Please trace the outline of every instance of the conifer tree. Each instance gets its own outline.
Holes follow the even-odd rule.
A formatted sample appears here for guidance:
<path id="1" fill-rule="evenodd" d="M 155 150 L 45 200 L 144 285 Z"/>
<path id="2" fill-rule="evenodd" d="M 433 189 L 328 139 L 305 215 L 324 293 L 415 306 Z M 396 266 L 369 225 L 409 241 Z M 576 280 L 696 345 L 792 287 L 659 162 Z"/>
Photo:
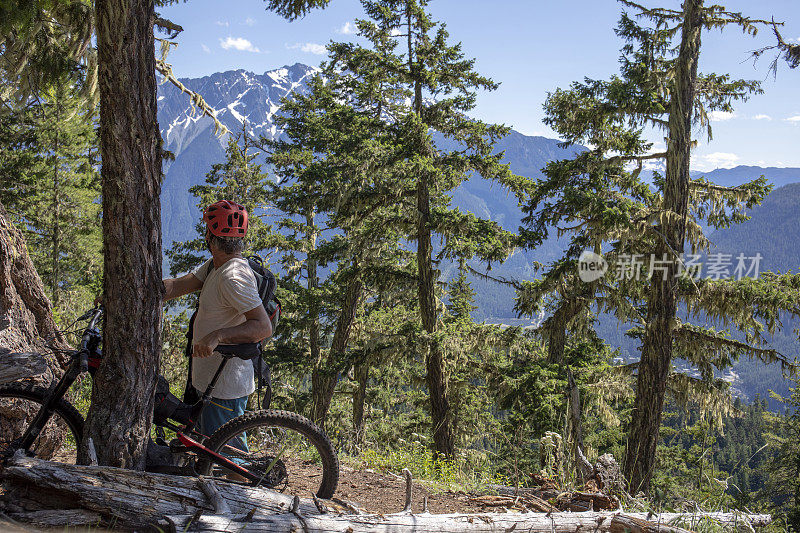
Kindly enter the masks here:
<path id="1" fill-rule="evenodd" d="M 7 112 L 11 108 L 27 105 L 31 100 L 42 96 L 54 87 L 71 83 L 78 79 L 84 81 L 79 86 L 83 96 L 96 105 L 97 77 L 96 51 L 92 44 L 94 30 L 93 3 L 87 0 L 45 1 L 37 2 L 8 2 L 0 6 L 0 49 L 4 58 L 0 65 L 0 102 L 4 105 L 0 109 L 0 114 Z"/>
<path id="2" fill-rule="evenodd" d="M 28 198 L 36 210 L 27 214 L 29 228 L 33 229 L 28 240 L 35 250 L 32 256 L 38 271 L 48 285 L 54 307 L 60 310 L 62 292 L 75 291 L 83 287 L 82 302 L 87 302 L 97 292 L 101 270 L 100 206 L 98 202 L 100 195 L 99 175 L 96 170 L 97 146 L 93 120 L 94 109 L 85 110 L 85 100 L 68 87 L 56 86 L 45 94 L 48 103 L 41 105 L 41 120 L 36 126 L 40 136 L 39 142 L 44 156 L 37 170 L 39 184 L 33 196 Z"/>
<path id="3" fill-rule="evenodd" d="M 636 396 L 624 467 L 633 491 L 646 490 L 652 473 L 662 406 L 668 388 L 685 399 L 689 385 L 696 391 L 704 391 L 707 403 L 725 401 L 710 369 L 726 367 L 740 353 L 769 362 L 789 362 L 775 351 L 762 347 L 762 319 L 771 329 L 778 309 L 793 309 L 773 291 L 790 289 L 797 282 L 791 277 L 762 276 L 761 280 L 696 280 L 679 271 L 687 240 L 693 252 L 708 247 L 699 221 L 721 228 L 746 219 L 743 210 L 760 202 L 769 190 L 762 178 L 734 188 L 719 187 L 702 179 L 691 180 L 688 174 L 692 125 L 708 126 L 708 113 L 714 110 L 731 111 L 732 103 L 759 89 L 758 84 L 721 75 L 697 73 L 701 30 L 735 24 L 754 34 L 758 22 L 717 6 L 703 7 L 703 1 L 687 0 L 681 10 L 647 8 L 626 0 L 620 0 L 654 25 L 642 26 L 624 13 L 616 32 L 627 41 L 621 59 L 621 75 L 608 81 L 587 80 L 551 94 L 546 105 L 549 124 L 569 143 L 586 143 L 594 147 L 570 160 L 555 162 L 547 167 L 547 179 L 529 188 L 527 241 L 535 245 L 551 224 L 573 234 L 565 259 L 554 266 L 541 281 L 528 285 L 520 301 L 526 306 L 560 290 L 564 305 L 576 296 L 583 296 L 584 314 L 594 296 L 597 311 L 612 311 L 624 323 L 633 322 L 641 327 L 631 332 L 642 339 L 642 358 L 638 365 Z M 600 251 L 604 244 L 609 265 L 634 256 L 648 259 L 639 274 L 609 283 L 609 277 L 584 285 L 576 280 L 577 260 L 582 250 Z M 684 324 L 678 317 L 678 304 L 684 304 L 692 317 L 719 317 L 722 327 L 746 331 L 748 344 L 730 340 L 721 331 Z M 671 360 L 680 354 L 701 369 L 701 381 L 677 374 L 670 380 Z M 655 192 L 639 177 L 644 160 L 665 159 L 666 174 L 654 176 Z M 642 132 L 646 126 L 667 132 L 667 151 L 653 154 Z M 726 296 L 739 290 L 751 293 L 749 299 Z"/>
<path id="4" fill-rule="evenodd" d="M 196 237 L 186 242 L 176 243 L 167 251 L 172 276 L 192 270 L 203 262 L 207 254 L 205 239 L 205 226 L 201 218 L 203 210 L 209 205 L 222 199 L 228 199 L 243 205 L 250 214 L 245 253 L 259 253 L 269 248 L 271 241 L 271 227 L 264 219 L 268 203 L 269 177 L 255 161 L 260 152 L 253 141 L 247 136 L 245 123 L 241 131 L 228 137 L 225 151 L 226 157 L 224 162 L 214 164 L 206 176 L 205 183 L 191 187 L 189 191 L 197 200 L 197 222 L 195 226 Z"/>
<path id="5" fill-rule="evenodd" d="M 791 531 L 800 529 L 800 387 L 797 379 L 795 379 L 788 398 L 781 398 L 787 409 L 783 416 L 771 416 L 772 422 L 772 429 L 767 436 L 775 453 L 765 467 L 770 475 L 763 492 L 768 498 L 775 511 L 785 515 L 787 529 Z"/>
<path id="6" fill-rule="evenodd" d="M 370 42 L 370 48 L 354 44 L 339 49 L 333 59 L 345 73 L 379 72 L 383 74 L 376 86 L 395 97 L 391 100 L 384 100 L 380 107 L 393 141 L 390 191 L 400 195 L 404 219 L 401 223 L 416 244 L 418 297 L 422 330 L 420 349 L 425 355 L 435 450 L 447 457 L 454 456 L 453 416 L 449 398 L 446 359 L 440 336 L 440 306 L 437 301 L 438 260 L 456 258 L 456 253 L 490 262 L 503 261 L 511 250 L 511 237 L 496 224 L 448 207 L 449 193 L 473 171 L 485 178 L 510 181 L 512 176 L 507 166 L 500 163 L 501 154 L 493 154 L 494 141 L 509 131 L 505 127 L 489 125 L 469 118 L 465 114 L 473 108 L 477 89 L 494 90 L 498 85 L 473 71 L 474 60 L 465 59 L 460 44 L 451 45 L 445 26 L 434 21 L 426 11 L 427 0 L 364 0 L 362 4 L 369 19 L 358 22 L 359 33 Z M 440 150 L 434 141 L 432 130 L 456 143 L 457 149 Z M 433 236 L 442 237 L 442 252 L 434 253 Z"/>
<path id="7" fill-rule="evenodd" d="M 0 196 L 23 232 L 31 248 L 31 257 L 48 290 L 56 312 L 70 316 L 89 303 L 98 290 L 102 260 L 100 256 L 99 176 L 96 170 L 96 136 L 94 128 L 94 109 L 86 107 L 86 100 L 80 95 L 78 87 L 63 79 L 62 82 L 42 91 L 42 99 L 10 111 L 0 118 L 4 132 L 0 146 L 0 173 L 3 177 Z M 68 296 L 67 301 L 61 301 L 64 295 Z"/>
<path id="8" fill-rule="evenodd" d="M 386 252 L 397 248 L 399 234 L 385 225 L 386 218 L 395 207 L 388 203 L 389 196 L 376 201 L 376 186 L 381 184 L 382 163 L 387 152 L 380 109 L 369 105 L 363 81 L 340 78 L 332 66 L 326 66 L 322 74 L 310 82 L 309 93 L 284 102 L 282 115 L 275 120 L 283 130 L 285 139 L 268 143 L 271 153 L 270 160 L 281 183 L 274 187 L 273 204 L 287 216 L 279 225 L 296 235 L 278 239 L 275 244 L 286 253 L 283 258 L 286 267 L 304 265 L 308 284 L 305 300 L 307 304 L 299 315 L 313 320 L 306 328 L 310 339 L 312 370 L 312 416 L 319 424 L 324 424 L 339 374 L 349 369 L 351 363 L 345 353 L 361 296 L 368 281 L 376 269 L 385 271 Z M 312 228 L 312 217 L 319 217 L 327 228 L 337 228 L 341 233 L 320 239 L 320 231 Z M 330 265 L 337 266 L 320 286 L 315 269 Z M 318 333 L 324 320 L 326 331 L 332 331 L 329 348 L 323 346 Z M 301 230 L 292 216 L 307 220 Z"/>

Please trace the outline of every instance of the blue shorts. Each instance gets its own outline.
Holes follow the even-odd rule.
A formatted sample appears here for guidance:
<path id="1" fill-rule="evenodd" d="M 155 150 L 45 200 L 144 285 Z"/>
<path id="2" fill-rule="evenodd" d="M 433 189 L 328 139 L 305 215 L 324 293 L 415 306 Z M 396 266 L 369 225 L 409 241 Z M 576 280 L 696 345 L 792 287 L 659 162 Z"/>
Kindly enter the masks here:
<path id="1" fill-rule="evenodd" d="M 217 429 L 230 420 L 245 413 L 248 396 L 238 398 L 225 400 L 223 399 L 212 398 L 201 413 L 198 426 L 198 431 L 205 436 L 211 436 Z M 228 444 L 247 452 L 246 436 L 243 432 L 240 437 Z"/>

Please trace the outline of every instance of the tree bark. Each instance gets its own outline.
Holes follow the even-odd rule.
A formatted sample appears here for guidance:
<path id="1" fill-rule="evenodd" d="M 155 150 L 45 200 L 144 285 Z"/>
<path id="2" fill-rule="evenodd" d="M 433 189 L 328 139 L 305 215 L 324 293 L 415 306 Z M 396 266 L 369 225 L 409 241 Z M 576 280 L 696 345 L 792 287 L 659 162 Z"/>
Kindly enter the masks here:
<path id="1" fill-rule="evenodd" d="M 143 470 L 152 414 L 153 395 L 160 359 L 161 305 L 162 301 L 160 200 L 161 156 L 157 114 L 153 25 L 154 0 L 97 0 L 96 9 L 100 105 L 100 148 L 102 171 L 105 321 L 104 326 L 104 360 L 95 376 L 85 437 L 94 439 L 100 464 Z M 87 451 L 83 448 L 80 459 L 87 461 Z"/>
<path id="2" fill-rule="evenodd" d="M 57 330 L 51 314 L 51 306 L 46 294 L 44 285 L 38 275 L 29 256 L 22 234 L 12 225 L 2 204 L 0 204 L 0 384 L 20 381 L 46 387 L 60 375 L 67 358 L 62 354 L 52 355 L 47 345 L 47 339 L 57 349 L 70 349 Z M 35 413 L 33 404 L 16 402 L 6 399 L 0 399 L 0 442 L 3 436 L 20 436 Z M 37 445 L 41 451 L 51 449 L 59 444 L 65 436 L 66 426 L 51 424 L 49 428 L 53 433 L 41 436 Z"/>
<path id="3" fill-rule="evenodd" d="M 355 317 L 363 286 L 359 278 L 353 280 L 348 284 L 341 307 L 328 357 L 323 368 L 315 369 L 315 373 L 312 377 L 312 390 L 314 410 L 313 416 L 314 422 L 324 428 L 327 416 L 339 376 L 338 368 L 344 356 L 349 340 L 350 334 Z"/>
<path id="4" fill-rule="evenodd" d="M 690 533 L 688 530 L 677 527 L 652 522 L 636 517 L 621 515 L 613 517 L 610 524 L 610 531 L 613 533 Z"/>
<path id="5" fill-rule="evenodd" d="M 364 421 L 366 393 L 370 367 L 368 362 L 363 362 L 355 367 L 355 375 L 357 386 L 353 399 L 353 439 L 355 447 L 360 447 L 364 441 Z"/>
<path id="6" fill-rule="evenodd" d="M 638 373 L 636 394 L 624 464 L 631 493 L 648 492 L 654 466 L 666 386 L 672 360 L 672 336 L 676 321 L 677 298 L 676 259 L 684 250 L 686 220 L 688 201 L 692 116 L 703 20 L 703 0 L 685 0 L 681 44 L 676 63 L 675 80 L 669 108 L 669 132 L 664 190 L 664 209 L 676 215 L 658 228 L 662 236 L 655 248 L 655 258 L 671 258 L 663 278 L 654 274 L 649 291 L 646 327 Z"/>
<path id="7" fill-rule="evenodd" d="M 51 344 L 58 349 L 66 350 L 70 347 L 58 331 L 52 316 L 52 306 L 46 295 L 45 288 L 28 254 L 26 245 L 21 233 L 14 227 L 2 204 L 0 204 L 0 347 L 6 351 L 0 357 L 4 361 L 9 361 L 7 352 L 26 352 L 38 354 L 49 371 L 35 380 L 44 385 L 60 374 L 62 368 L 69 360 L 61 354 L 54 356 L 40 354 L 49 351 L 45 341 L 52 339 Z"/>

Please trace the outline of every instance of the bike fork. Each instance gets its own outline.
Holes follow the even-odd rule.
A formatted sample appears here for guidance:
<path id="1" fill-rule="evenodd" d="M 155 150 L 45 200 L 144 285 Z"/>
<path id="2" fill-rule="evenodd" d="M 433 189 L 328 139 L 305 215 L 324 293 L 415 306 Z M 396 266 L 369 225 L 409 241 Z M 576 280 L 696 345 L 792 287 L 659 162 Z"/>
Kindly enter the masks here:
<path id="1" fill-rule="evenodd" d="M 69 388 L 76 379 L 80 373 L 80 369 L 73 363 L 67 370 L 60 380 L 48 393 L 42 406 L 23 435 L 20 442 L 20 447 L 28 454 L 34 442 L 55 411 L 55 405 L 66 393 Z"/>

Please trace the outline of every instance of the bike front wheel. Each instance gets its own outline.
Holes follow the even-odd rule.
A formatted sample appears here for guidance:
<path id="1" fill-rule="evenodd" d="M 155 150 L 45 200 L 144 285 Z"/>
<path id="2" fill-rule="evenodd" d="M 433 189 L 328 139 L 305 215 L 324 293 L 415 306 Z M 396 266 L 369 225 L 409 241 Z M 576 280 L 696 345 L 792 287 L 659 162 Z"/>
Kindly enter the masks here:
<path id="1" fill-rule="evenodd" d="M 250 484 L 256 486 L 263 486 L 286 493 L 306 497 L 310 492 L 321 498 L 332 498 L 338 484 L 339 464 L 336 453 L 329 439 L 319 427 L 306 418 L 291 412 L 275 410 L 261 410 L 244 414 L 229 421 L 212 434 L 205 446 L 235 462 L 242 467 L 259 476 L 260 480 Z M 218 474 L 233 477 L 229 471 L 202 461 L 198 468 L 200 475 Z"/>
<path id="2" fill-rule="evenodd" d="M 19 449 L 23 434 L 36 416 L 46 399 L 48 391 L 42 387 L 31 385 L 12 384 L 0 386 L 0 462 L 8 459 Z M 84 421 L 79 412 L 68 402 L 62 398 L 55 404 L 53 414 L 42 429 L 29 450 L 36 457 L 76 465 L 78 450 L 82 440 Z"/>

